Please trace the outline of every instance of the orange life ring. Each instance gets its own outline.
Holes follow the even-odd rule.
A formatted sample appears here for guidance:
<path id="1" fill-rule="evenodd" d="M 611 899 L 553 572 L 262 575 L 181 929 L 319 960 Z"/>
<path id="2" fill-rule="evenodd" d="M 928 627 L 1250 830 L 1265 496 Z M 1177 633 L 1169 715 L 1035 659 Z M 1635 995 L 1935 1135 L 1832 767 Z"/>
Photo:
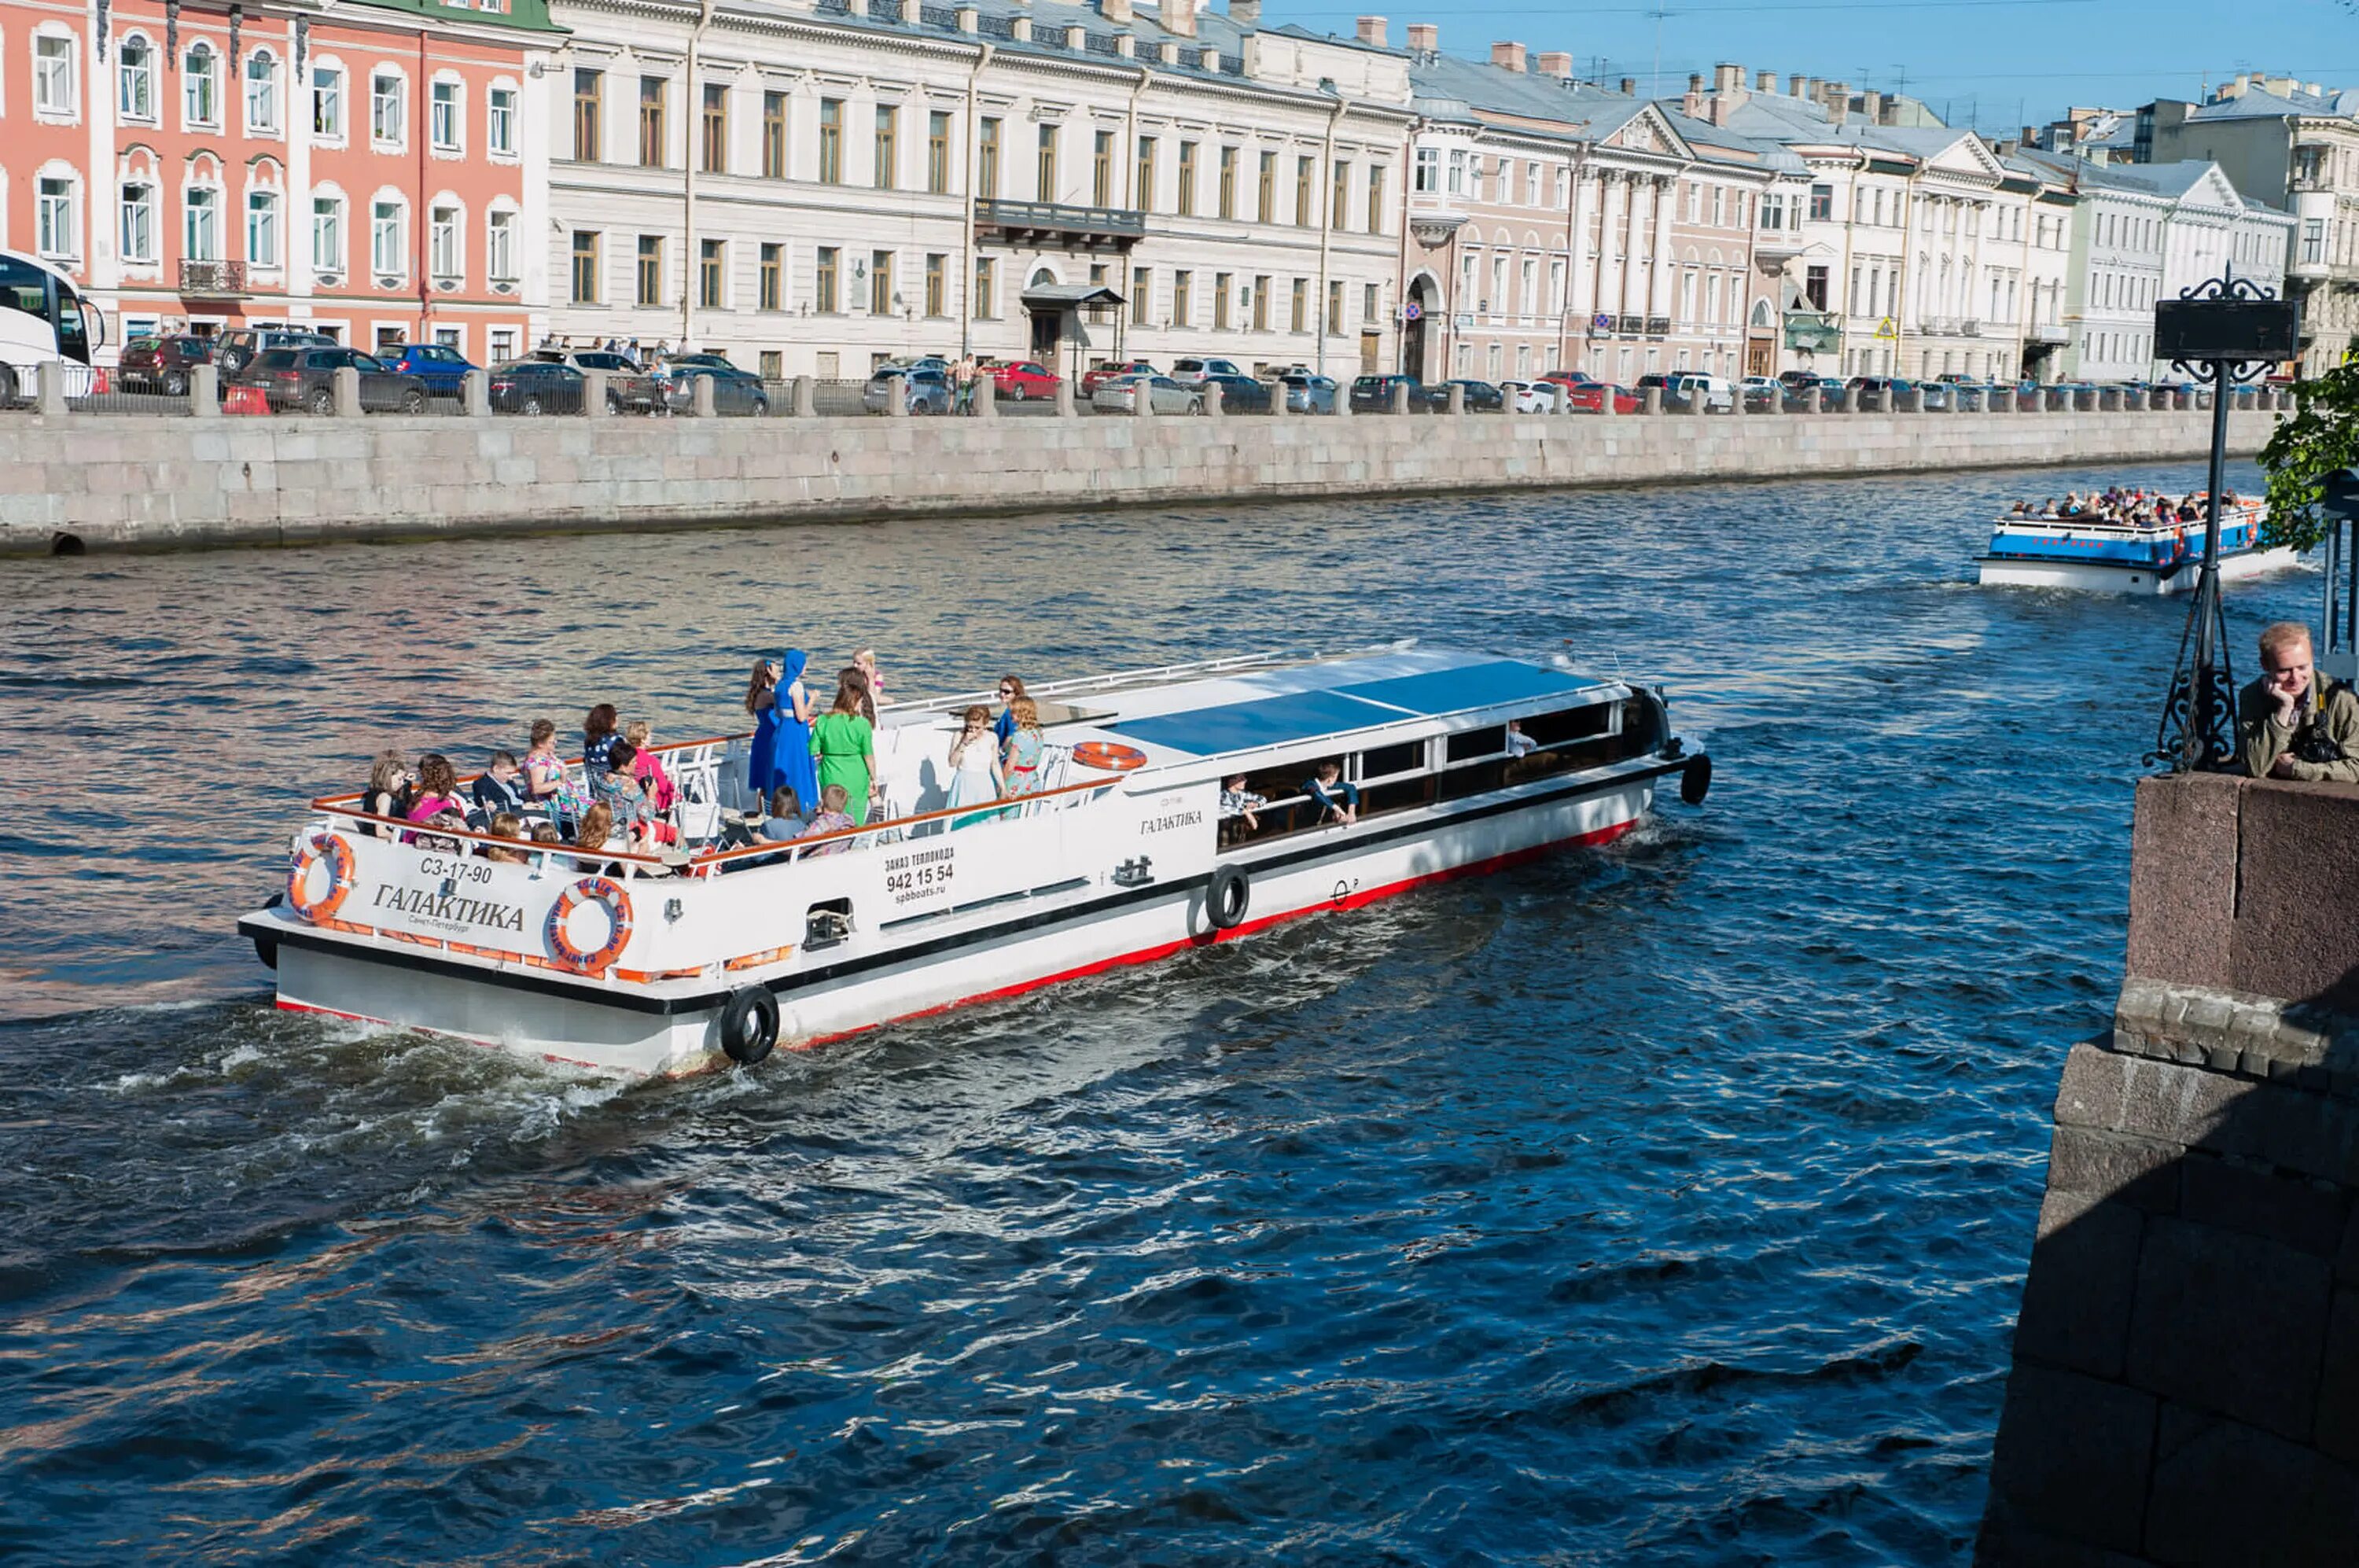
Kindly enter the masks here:
<path id="1" fill-rule="evenodd" d="M 316 832 L 308 836 L 295 854 L 287 891 L 287 902 L 302 917 L 316 923 L 331 920 L 350 893 L 355 880 L 356 864 L 353 849 L 343 837 L 332 832 Z M 322 897 L 313 900 L 309 894 L 310 874 L 323 860 L 329 865 L 330 884 Z"/>
<path id="2" fill-rule="evenodd" d="M 546 940 L 554 958 L 561 964 L 579 973 L 602 974 L 623 951 L 633 931 L 632 905 L 626 892 L 614 881 L 603 877 L 584 877 L 569 886 L 553 905 L 546 924 Z M 583 951 L 571 941 L 567 927 L 571 916 L 583 902 L 597 900 L 609 916 L 610 931 L 605 943 L 594 951 Z"/>
<path id="3" fill-rule="evenodd" d="M 1072 760 L 1082 767 L 1111 772 L 1126 772 L 1143 766 L 1147 759 L 1144 752 L 1127 745 L 1100 741 L 1083 741 L 1072 747 Z"/>

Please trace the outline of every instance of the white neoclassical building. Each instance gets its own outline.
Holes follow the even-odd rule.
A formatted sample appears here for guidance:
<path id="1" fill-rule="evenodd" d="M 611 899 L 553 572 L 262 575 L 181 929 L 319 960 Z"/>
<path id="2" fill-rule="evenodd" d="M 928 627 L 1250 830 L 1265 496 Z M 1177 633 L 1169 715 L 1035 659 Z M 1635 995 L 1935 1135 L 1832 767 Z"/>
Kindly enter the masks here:
<path id="1" fill-rule="evenodd" d="M 1157 5 L 831 0 L 725 9 L 671 0 L 557 0 L 557 18 L 573 36 L 558 55 L 551 170 L 552 330 L 558 336 L 715 348 L 763 374 L 859 377 L 886 356 L 927 352 L 1038 358 L 1069 374 L 1100 356 L 1220 355 L 1254 368 L 1302 363 L 1343 375 L 1393 352 L 1410 93 L 1406 61 L 1394 52 L 1259 27 L 1253 0 L 1211 14 L 1184 0 Z"/>

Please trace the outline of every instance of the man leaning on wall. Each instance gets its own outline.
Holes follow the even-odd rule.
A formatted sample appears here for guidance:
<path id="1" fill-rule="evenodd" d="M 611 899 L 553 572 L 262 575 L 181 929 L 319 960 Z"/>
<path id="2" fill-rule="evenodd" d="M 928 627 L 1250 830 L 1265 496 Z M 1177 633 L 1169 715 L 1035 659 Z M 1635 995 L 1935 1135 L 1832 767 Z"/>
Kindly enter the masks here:
<path id="1" fill-rule="evenodd" d="M 2349 686 L 2321 679 L 2315 670 L 2310 630 L 2299 623 L 2279 622 L 2264 628 L 2258 639 L 2262 674 L 2241 691 L 2238 705 L 2238 749 L 2245 772 L 2255 778 L 2359 782 L 2359 698 Z"/>

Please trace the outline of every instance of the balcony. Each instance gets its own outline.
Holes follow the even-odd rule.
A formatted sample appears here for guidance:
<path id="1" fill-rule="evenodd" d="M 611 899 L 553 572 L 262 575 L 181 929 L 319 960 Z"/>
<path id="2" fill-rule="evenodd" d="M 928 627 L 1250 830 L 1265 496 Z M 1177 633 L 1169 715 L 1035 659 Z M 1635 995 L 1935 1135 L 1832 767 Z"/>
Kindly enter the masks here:
<path id="1" fill-rule="evenodd" d="M 250 292 L 245 264 L 241 261 L 197 260 L 182 259 L 179 265 L 179 292 L 185 298 L 223 299 L 246 298 Z"/>
<path id="2" fill-rule="evenodd" d="M 2048 344 L 2062 344 L 2070 342 L 2070 329 L 2061 323 L 2040 323 L 2035 322 L 2027 329 L 2026 336 L 2029 343 Z"/>
<path id="3" fill-rule="evenodd" d="M 1646 324 L 1645 318 L 1636 315 L 1622 315 L 1617 318 L 1615 329 L 1617 335 L 1635 338 L 1643 334 Z"/>
<path id="4" fill-rule="evenodd" d="M 979 240 L 1018 248 L 1128 251 L 1145 234 L 1144 213 L 1136 211 L 1066 205 L 1055 203 L 978 199 L 973 207 Z"/>
<path id="5" fill-rule="evenodd" d="M 1408 222 L 1411 236 L 1422 248 L 1432 249 L 1446 244 L 1468 221 L 1468 214 L 1462 212 L 1434 210 L 1413 210 L 1408 213 Z"/>
<path id="6" fill-rule="evenodd" d="M 1669 335 L 1671 324 L 1669 318 L 1658 317 L 1649 317 L 1645 319 L 1644 327 L 1645 333 L 1648 338 L 1658 339 L 1666 338 Z"/>
<path id="7" fill-rule="evenodd" d="M 1799 228 L 1762 228 L 1754 239 L 1754 252 L 1756 261 L 1768 264 L 1781 263 L 1801 254 L 1806 247 Z"/>

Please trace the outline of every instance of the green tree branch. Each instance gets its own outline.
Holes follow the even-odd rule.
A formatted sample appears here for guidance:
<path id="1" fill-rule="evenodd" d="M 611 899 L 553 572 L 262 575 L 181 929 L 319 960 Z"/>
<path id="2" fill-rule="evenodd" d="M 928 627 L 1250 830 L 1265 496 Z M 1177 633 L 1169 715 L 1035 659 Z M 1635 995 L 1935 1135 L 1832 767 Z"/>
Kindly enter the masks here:
<path id="1" fill-rule="evenodd" d="M 2329 521 L 2320 507 L 2324 479 L 2342 469 L 2359 468 L 2359 361 L 2341 365 L 2299 386 L 2301 410 L 2279 423 L 2259 457 L 2267 479 L 2268 511 L 2263 530 L 2263 544 L 2310 550 L 2323 540 Z"/>

